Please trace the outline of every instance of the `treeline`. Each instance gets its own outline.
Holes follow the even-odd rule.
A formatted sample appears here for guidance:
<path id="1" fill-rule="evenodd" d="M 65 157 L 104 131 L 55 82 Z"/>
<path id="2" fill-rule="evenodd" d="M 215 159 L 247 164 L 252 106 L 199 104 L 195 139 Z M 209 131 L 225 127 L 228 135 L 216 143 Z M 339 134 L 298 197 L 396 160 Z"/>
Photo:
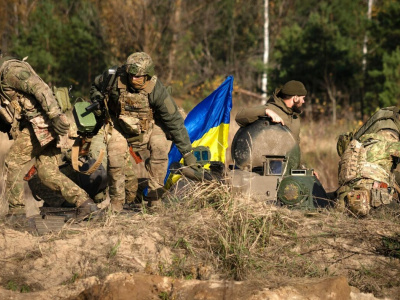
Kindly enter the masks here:
<path id="1" fill-rule="evenodd" d="M 155 61 L 157 74 L 165 84 L 173 86 L 173 94 L 190 102 L 199 101 L 207 95 L 228 75 L 234 75 L 236 87 L 235 101 L 241 102 L 260 101 L 254 94 L 261 95 L 261 78 L 264 71 L 268 73 L 268 94 L 272 93 L 276 87 L 291 79 L 303 80 L 309 91 L 307 114 L 314 117 L 328 116 L 334 120 L 336 116 L 350 118 L 360 118 L 364 112 L 367 116 L 378 107 L 398 104 L 400 97 L 400 2 L 393 0 L 373 0 L 370 18 L 367 13 L 369 0 L 269 0 L 270 55 L 267 67 L 262 62 L 264 47 L 264 0 L 204 0 L 200 1 L 178 0 L 57 0 L 0 0 L 0 22 L 1 48 L 3 52 L 21 58 L 29 55 L 29 61 L 47 83 L 58 86 L 73 85 L 76 95 L 87 95 L 92 79 L 108 66 L 123 63 L 128 55 L 135 51 L 144 51 L 149 53 Z"/>

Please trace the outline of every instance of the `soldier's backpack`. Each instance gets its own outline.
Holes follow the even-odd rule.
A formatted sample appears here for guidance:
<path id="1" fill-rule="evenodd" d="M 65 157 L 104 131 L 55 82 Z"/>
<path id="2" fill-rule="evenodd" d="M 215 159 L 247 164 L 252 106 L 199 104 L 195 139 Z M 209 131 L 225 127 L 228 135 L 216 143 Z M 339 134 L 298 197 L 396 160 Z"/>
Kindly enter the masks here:
<path id="1" fill-rule="evenodd" d="M 337 146 L 337 152 L 339 156 L 342 156 L 344 152 L 347 148 L 350 142 L 354 139 L 360 139 L 364 134 L 375 133 L 383 129 L 389 129 L 394 131 L 400 134 L 400 109 L 394 105 L 390 107 L 382 108 L 373 114 L 363 126 L 358 129 L 355 133 L 349 132 L 340 135 L 338 139 Z"/>
<path id="2" fill-rule="evenodd" d="M 62 112 L 64 113 L 67 111 L 72 109 L 72 107 L 69 95 L 69 89 L 66 87 L 60 87 L 58 88 L 54 86 L 53 88 L 53 92 L 58 103 Z"/>
<path id="3" fill-rule="evenodd" d="M 339 184 L 343 185 L 355 179 L 360 179 L 362 178 L 371 179 L 388 184 L 390 179 L 389 175 L 385 169 L 378 164 L 372 163 L 367 161 L 367 155 L 368 147 L 379 141 L 372 139 L 368 139 L 367 141 L 361 142 L 354 138 L 343 153 L 340 160 L 339 165 L 339 169 L 338 173 L 339 175 Z"/>

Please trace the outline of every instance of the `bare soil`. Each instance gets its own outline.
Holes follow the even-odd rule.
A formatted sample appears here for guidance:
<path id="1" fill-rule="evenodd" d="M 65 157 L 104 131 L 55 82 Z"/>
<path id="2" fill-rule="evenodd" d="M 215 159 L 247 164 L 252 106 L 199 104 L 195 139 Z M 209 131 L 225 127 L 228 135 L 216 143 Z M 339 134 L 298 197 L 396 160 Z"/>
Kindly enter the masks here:
<path id="1" fill-rule="evenodd" d="M 261 211 L 261 215 L 271 215 L 270 235 L 267 243 L 256 253 L 249 251 L 250 259 L 236 259 L 227 264 L 228 259 L 215 251 L 215 233 L 221 224 L 215 209 L 208 207 L 193 209 L 160 206 L 157 211 L 136 213 L 118 214 L 107 213 L 99 219 L 72 226 L 66 224 L 61 232 L 40 236 L 29 231 L 29 222 L 23 217 L 4 218 L 0 223 L 0 299 L 24 299 L 29 292 L 29 299 L 122 299 L 126 296 L 139 295 L 130 299 L 294 299 L 296 294 L 301 299 L 322 299 L 326 296 L 317 287 L 322 284 L 324 293 L 333 292 L 336 296 L 330 299 L 399 299 L 400 291 L 399 262 L 400 234 L 398 214 L 390 210 L 375 211 L 373 216 L 363 219 L 357 219 L 331 211 L 314 212 L 294 211 L 283 208 L 271 207 L 245 199 L 240 199 L 249 206 Z M 242 280 L 236 281 L 233 274 L 236 268 L 241 268 Z M 125 286 L 126 295 L 118 294 L 117 287 Z M 83 297 L 87 294 L 104 296 L 91 298 Z M 236 297 L 222 297 L 227 291 Z M 194 289 L 195 294 L 184 294 Z M 106 293 L 111 293 L 110 298 L 105 297 Z M 241 285 L 236 292 L 235 285 Z M 203 298 L 198 295 L 203 290 Z"/>

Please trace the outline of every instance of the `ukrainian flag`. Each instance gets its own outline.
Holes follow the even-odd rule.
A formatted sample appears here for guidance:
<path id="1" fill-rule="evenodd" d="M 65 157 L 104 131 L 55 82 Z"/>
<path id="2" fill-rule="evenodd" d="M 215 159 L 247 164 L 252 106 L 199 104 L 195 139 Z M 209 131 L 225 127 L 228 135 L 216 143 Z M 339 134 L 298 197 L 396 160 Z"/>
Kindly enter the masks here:
<path id="1" fill-rule="evenodd" d="M 225 162 L 226 154 L 226 150 L 228 146 L 228 137 L 230 118 L 230 113 L 232 105 L 233 76 L 229 76 L 217 89 L 190 111 L 186 118 L 184 123 L 189 135 L 192 147 L 203 146 L 208 146 L 211 153 L 211 161 L 216 161 Z M 170 184 L 174 183 L 179 179 L 180 175 L 172 175 L 171 182 L 167 181 L 169 174 L 169 168 L 171 163 L 181 161 L 182 157 L 176 146 L 174 144 L 169 153 L 168 171 L 165 179 L 166 187 L 170 187 Z"/>

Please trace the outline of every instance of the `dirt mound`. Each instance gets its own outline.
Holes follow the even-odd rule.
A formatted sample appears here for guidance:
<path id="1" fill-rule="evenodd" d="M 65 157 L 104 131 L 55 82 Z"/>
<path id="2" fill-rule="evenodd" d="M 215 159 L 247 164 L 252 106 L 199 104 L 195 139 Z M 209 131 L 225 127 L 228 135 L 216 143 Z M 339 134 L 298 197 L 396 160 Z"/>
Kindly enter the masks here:
<path id="1" fill-rule="evenodd" d="M 356 219 L 327 210 L 316 213 L 289 210 L 255 203 L 250 199 L 233 200 L 227 195 L 216 193 L 217 189 L 201 187 L 207 197 L 191 192 L 194 197 L 166 207 L 161 206 L 158 211 L 115 215 L 107 212 L 100 220 L 94 220 L 72 227 L 65 226 L 60 233 L 40 236 L 27 232 L 29 222 L 18 222 L 7 217 L 0 222 L 0 275 L 0 299 L 23 299 L 28 292 L 30 299 L 147 299 L 269 299 L 329 299 L 363 299 L 374 299 L 373 295 L 395 300 L 400 293 L 399 258 L 400 231 L 398 215 L 383 211 L 365 219 Z M 350 292 L 349 286 L 356 288 Z"/>

